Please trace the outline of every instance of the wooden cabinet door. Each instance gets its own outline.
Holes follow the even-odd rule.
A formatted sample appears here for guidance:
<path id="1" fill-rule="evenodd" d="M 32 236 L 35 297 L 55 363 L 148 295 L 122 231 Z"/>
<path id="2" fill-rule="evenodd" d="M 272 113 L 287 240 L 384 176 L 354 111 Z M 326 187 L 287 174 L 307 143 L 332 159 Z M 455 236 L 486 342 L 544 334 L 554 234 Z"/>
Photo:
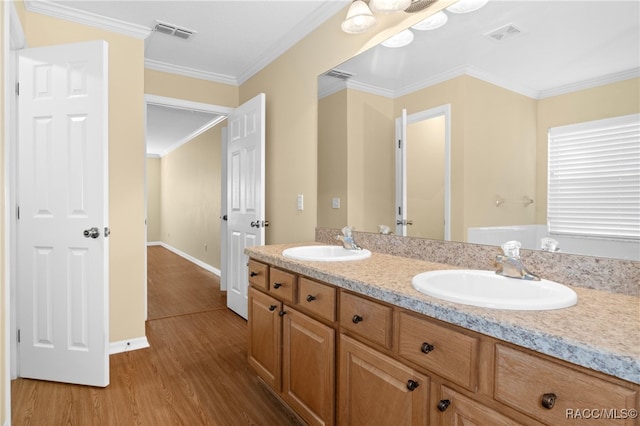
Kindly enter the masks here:
<path id="1" fill-rule="evenodd" d="M 360 425 L 386 425 L 403 426 L 428 425 L 429 421 L 428 403 L 430 382 L 429 378 L 414 371 L 395 360 L 376 351 L 342 334 L 340 344 L 339 409 L 340 424 L 353 426 Z"/>
<path id="2" fill-rule="evenodd" d="M 516 426 L 521 424 L 487 407 L 452 390 L 443 385 L 441 394 L 442 398 L 440 404 L 447 403 L 446 408 L 440 414 L 440 426 L 456 426 L 460 425 L 473 426 L 491 425 L 492 426 Z"/>
<path id="3" fill-rule="evenodd" d="M 284 307 L 286 313 L 283 317 L 283 376 L 282 391 L 284 399 L 293 408 L 311 425 L 333 425 L 335 417 L 335 330 L 289 307 Z"/>
<path id="4" fill-rule="evenodd" d="M 253 288 L 249 288 L 248 297 L 248 362 L 263 380 L 277 390 L 281 390 L 281 342 L 282 335 L 281 326 L 282 320 L 279 314 L 283 307 L 281 302 Z"/>

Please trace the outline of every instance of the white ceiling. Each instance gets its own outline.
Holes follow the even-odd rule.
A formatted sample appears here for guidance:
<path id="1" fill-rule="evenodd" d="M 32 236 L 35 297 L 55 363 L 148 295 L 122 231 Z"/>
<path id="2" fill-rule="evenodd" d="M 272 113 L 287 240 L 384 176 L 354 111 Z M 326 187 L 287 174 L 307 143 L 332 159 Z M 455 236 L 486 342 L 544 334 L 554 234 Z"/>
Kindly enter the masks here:
<path id="1" fill-rule="evenodd" d="M 542 98 L 577 89 L 640 76 L 640 1 L 582 0 L 556 1 L 490 0 L 488 4 L 479 10 L 468 14 L 447 13 L 448 21 L 444 27 L 430 31 L 414 31 L 415 39 L 408 47 L 394 49 L 378 46 L 334 68 L 353 74 L 348 86 L 392 97 L 400 96 L 420 88 L 441 82 L 462 74 L 468 74 L 534 98 Z M 523 31 L 515 37 L 496 41 L 482 35 L 509 24 Z M 340 85 L 333 79 L 322 77 L 321 89 L 329 92 L 337 90 Z"/>
<path id="2" fill-rule="evenodd" d="M 415 40 L 410 46 L 398 49 L 376 47 L 348 63 L 335 67 L 355 74 L 349 84 L 359 85 L 392 97 L 465 73 L 473 75 L 533 97 L 543 97 L 583 81 L 638 76 L 640 67 L 640 0 L 575 0 L 559 1 L 491 0 L 484 8 L 466 15 L 449 14 L 449 22 L 441 29 L 423 32 L 415 31 Z M 201 0 L 197 1 L 179 0 L 81 0 L 63 1 L 25 0 L 29 10 L 121 32 L 145 40 L 145 67 L 233 85 L 240 85 L 322 23 L 348 5 L 352 0 Z M 206 118 L 182 109 L 151 108 L 148 118 L 148 152 L 164 153 L 191 134 L 197 133 L 193 122 Z M 198 32 L 189 41 L 151 31 L 157 20 Z M 500 43 L 483 37 L 484 33 L 510 23 L 523 30 L 523 34 Z M 169 112 L 180 115 L 168 117 Z"/>

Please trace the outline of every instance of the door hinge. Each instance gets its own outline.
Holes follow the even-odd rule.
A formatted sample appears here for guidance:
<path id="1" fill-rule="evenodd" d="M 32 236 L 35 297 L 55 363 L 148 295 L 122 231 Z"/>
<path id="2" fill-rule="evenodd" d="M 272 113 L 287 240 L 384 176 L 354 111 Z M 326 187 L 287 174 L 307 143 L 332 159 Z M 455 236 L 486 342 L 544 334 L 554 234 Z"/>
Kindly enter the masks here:
<path id="1" fill-rule="evenodd" d="M 21 342 L 21 338 L 20 329 L 18 329 L 17 332 L 17 342 L 19 343 Z"/>
<path id="2" fill-rule="evenodd" d="M 402 140 L 400 138 L 398 141 L 398 148 L 400 149 L 401 148 L 401 144 Z"/>
<path id="3" fill-rule="evenodd" d="M 15 91 L 16 95 L 18 95 L 19 97 L 20 91 L 20 83 L 16 83 L 15 86 Z"/>
<path id="4" fill-rule="evenodd" d="M 20 207 L 18 204 L 16 207 L 16 215 L 18 221 L 20 218 Z"/>
<path id="5" fill-rule="evenodd" d="M 402 214 L 401 206 L 399 206 L 398 209 L 398 215 L 401 216 Z"/>

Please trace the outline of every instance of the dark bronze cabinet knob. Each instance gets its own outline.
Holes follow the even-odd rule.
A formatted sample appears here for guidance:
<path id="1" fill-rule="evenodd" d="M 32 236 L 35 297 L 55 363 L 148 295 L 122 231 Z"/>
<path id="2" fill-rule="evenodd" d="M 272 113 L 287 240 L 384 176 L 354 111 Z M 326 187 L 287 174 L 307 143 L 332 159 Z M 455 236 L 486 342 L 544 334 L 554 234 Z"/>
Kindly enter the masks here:
<path id="1" fill-rule="evenodd" d="M 418 386 L 419 388 L 419 383 L 413 380 L 408 380 L 407 385 L 407 389 L 410 391 L 414 391 Z"/>
<path id="2" fill-rule="evenodd" d="M 275 305 L 270 305 L 269 307 L 269 311 L 273 311 L 278 307 Z"/>
<path id="3" fill-rule="evenodd" d="M 275 282 L 273 285 L 273 288 L 276 289 L 280 288 L 282 285 L 282 283 Z"/>
<path id="4" fill-rule="evenodd" d="M 543 393 L 541 400 L 541 404 L 544 408 L 548 409 L 552 409 L 554 407 L 557 396 L 553 393 L 545 393 L 544 395 Z"/>
<path id="5" fill-rule="evenodd" d="M 307 295 L 306 300 L 307 302 L 311 302 L 317 299 L 316 298 L 316 297 L 312 295 Z"/>
<path id="6" fill-rule="evenodd" d="M 425 354 L 428 354 L 434 350 L 435 348 L 434 346 L 426 342 L 424 342 L 421 347 L 421 352 Z"/>
<path id="7" fill-rule="evenodd" d="M 278 315 L 282 317 L 287 313 L 286 311 L 282 310 L 280 311 L 279 311 Z"/>
<path id="8" fill-rule="evenodd" d="M 353 316 L 352 321 L 353 323 L 357 324 L 362 321 L 363 321 L 363 317 L 357 314 Z"/>
<path id="9" fill-rule="evenodd" d="M 259 275 L 257 272 L 253 271 L 251 271 L 250 274 L 251 277 L 254 277 Z"/>
<path id="10" fill-rule="evenodd" d="M 447 410 L 451 403 L 451 401 L 447 399 L 442 399 L 444 400 L 440 400 L 437 406 L 438 410 L 441 412 L 443 412 Z"/>

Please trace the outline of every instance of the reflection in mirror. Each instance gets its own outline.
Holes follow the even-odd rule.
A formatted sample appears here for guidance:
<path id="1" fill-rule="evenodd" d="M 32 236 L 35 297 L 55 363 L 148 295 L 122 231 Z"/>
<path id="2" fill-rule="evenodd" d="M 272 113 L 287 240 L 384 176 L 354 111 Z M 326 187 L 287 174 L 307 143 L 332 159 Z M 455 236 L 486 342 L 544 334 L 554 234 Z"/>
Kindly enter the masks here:
<path id="1" fill-rule="evenodd" d="M 549 129 L 564 125 L 640 113 L 640 3 L 633 1 L 563 1 L 553 2 L 492 0 L 483 8 L 470 14 L 449 14 L 446 25 L 432 31 L 411 30 L 415 36 L 412 44 L 398 49 L 377 46 L 333 68 L 332 72 L 319 76 L 318 137 L 318 226 L 340 228 L 348 223 L 361 231 L 377 232 L 380 224 L 395 230 L 399 207 L 395 196 L 396 148 L 395 122 L 406 108 L 409 115 L 442 105 L 451 105 L 450 224 L 451 240 L 497 244 L 510 239 L 526 240 L 526 248 L 540 248 L 541 239 L 547 235 L 547 158 Z M 605 239 L 592 239 L 592 244 L 575 244 L 576 250 L 590 246 L 588 255 L 640 259 L 640 242 L 632 238 L 620 254 L 607 249 L 618 242 Z M 559 241 L 559 251 L 575 250 L 562 237 L 552 236 Z M 414 158 L 425 170 L 428 166 L 426 158 Z M 417 221 L 415 216 L 403 219 Z"/>

